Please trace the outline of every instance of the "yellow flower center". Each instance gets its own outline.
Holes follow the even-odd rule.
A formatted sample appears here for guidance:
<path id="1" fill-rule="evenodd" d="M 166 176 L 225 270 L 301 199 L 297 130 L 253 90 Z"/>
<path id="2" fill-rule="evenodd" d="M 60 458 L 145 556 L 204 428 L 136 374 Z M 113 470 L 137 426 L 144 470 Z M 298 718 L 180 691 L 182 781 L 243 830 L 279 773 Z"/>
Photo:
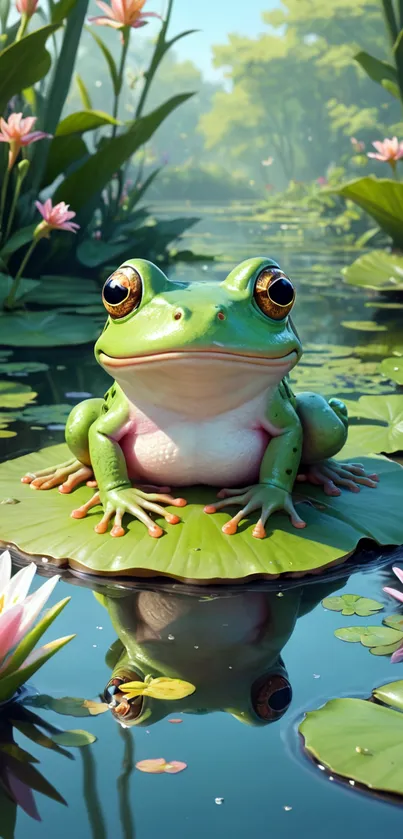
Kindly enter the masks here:
<path id="1" fill-rule="evenodd" d="M 1 614 L 4 608 L 5 598 L 4 594 L 0 596 L 0 614 Z"/>

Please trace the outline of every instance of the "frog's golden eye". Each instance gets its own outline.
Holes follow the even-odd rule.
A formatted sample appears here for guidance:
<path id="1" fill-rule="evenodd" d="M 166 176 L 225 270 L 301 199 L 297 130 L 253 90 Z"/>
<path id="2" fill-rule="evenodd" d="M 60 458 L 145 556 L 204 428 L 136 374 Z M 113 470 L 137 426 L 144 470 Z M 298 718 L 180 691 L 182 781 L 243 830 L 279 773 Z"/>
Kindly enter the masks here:
<path id="1" fill-rule="evenodd" d="M 271 267 L 263 270 L 257 278 L 254 290 L 254 298 L 257 304 L 263 313 L 271 319 L 280 320 L 285 318 L 291 310 L 295 299 L 295 291 L 291 282 L 279 268 Z"/>
<path id="2" fill-rule="evenodd" d="M 292 697 L 292 691 L 291 686 L 287 679 L 282 674 L 272 674 L 255 683 L 252 689 L 252 702 L 255 712 L 259 718 L 269 721 L 279 719 L 285 712 L 291 703 Z"/>
<path id="3" fill-rule="evenodd" d="M 102 293 L 102 299 L 105 307 L 111 318 L 116 319 L 121 318 L 127 315 L 140 305 L 142 293 L 142 284 L 140 276 L 136 270 L 130 266 L 126 265 L 121 267 L 106 280 Z"/>

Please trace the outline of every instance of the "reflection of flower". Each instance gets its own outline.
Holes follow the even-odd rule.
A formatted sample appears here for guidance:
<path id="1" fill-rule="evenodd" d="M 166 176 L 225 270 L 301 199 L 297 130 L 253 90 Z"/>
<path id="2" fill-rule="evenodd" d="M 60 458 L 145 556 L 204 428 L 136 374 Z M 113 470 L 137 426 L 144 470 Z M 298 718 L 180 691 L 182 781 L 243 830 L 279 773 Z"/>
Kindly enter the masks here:
<path id="1" fill-rule="evenodd" d="M 356 137 L 351 137 L 350 139 L 354 152 L 358 154 L 364 151 L 365 147 L 365 143 L 363 141 L 359 141 Z"/>
<path id="2" fill-rule="evenodd" d="M 403 602 L 403 592 L 400 591 L 391 587 L 384 587 L 383 590 L 386 593 L 390 595 L 400 602 Z M 391 663 L 397 663 L 403 660 L 403 645 L 393 653 L 391 657 Z M 394 565 L 393 571 L 400 582 L 403 584 L 403 570 L 395 566 Z"/>
<path id="3" fill-rule="evenodd" d="M 35 593 L 28 596 L 29 589 L 36 571 L 36 565 L 32 563 L 19 571 L 13 578 L 11 574 L 12 568 L 10 553 L 6 551 L 0 555 L 0 702 L 6 700 L 55 652 L 74 636 L 71 636 L 49 643 L 34 651 L 35 644 L 68 601 L 68 598 L 53 608 L 30 633 L 32 627 L 53 591 L 60 577 L 56 576 L 46 581 Z"/>
<path id="4" fill-rule="evenodd" d="M 35 14 L 39 0 L 16 0 L 16 6 L 17 10 L 21 15 L 25 15 L 29 18 Z"/>
<path id="5" fill-rule="evenodd" d="M 106 15 L 89 18 L 89 22 L 99 25 L 109 26 L 116 29 L 121 29 L 125 27 L 139 28 L 147 24 L 146 17 L 160 17 L 160 15 L 154 12 L 142 12 L 142 8 L 144 7 L 146 0 L 111 0 L 111 6 L 101 0 L 96 0 L 97 4 Z"/>
<path id="6" fill-rule="evenodd" d="M 10 146 L 8 164 L 8 169 L 11 170 L 18 156 L 21 147 L 26 146 L 41 139 L 51 137 L 49 134 L 39 131 L 33 131 L 37 117 L 29 117 L 23 118 L 22 113 L 12 113 L 7 121 L 0 117 L 0 142 L 8 142 Z"/>
<path id="7" fill-rule="evenodd" d="M 270 156 L 266 159 L 261 161 L 261 165 L 264 166 L 269 166 L 273 164 L 274 158 Z"/>
<path id="8" fill-rule="evenodd" d="M 393 137 L 392 139 L 385 138 L 383 142 L 379 141 L 372 142 L 372 144 L 376 150 L 376 153 L 368 152 L 367 156 L 383 162 L 387 162 L 393 165 L 397 161 L 403 157 L 403 142 L 398 141 L 397 137 Z"/>
<path id="9" fill-rule="evenodd" d="M 136 769 L 143 772 L 151 774 L 160 774 L 164 773 L 171 774 L 175 774 L 182 771 L 187 768 L 187 764 L 180 761 L 175 761 L 166 762 L 164 758 L 159 758 L 157 759 L 149 759 L 137 762 L 136 764 Z"/>
<path id="10" fill-rule="evenodd" d="M 35 205 L 44 219 L 36 228 L 34 235 L 36 239 L 44 237 L 48 237 L 52 229 L 64 230 L 75 233 L 79 229 L 79 225 L 70 220 L 76 216 L 76 213 L 69 210 L 69 206 L 63 202 L 58 203 L 53 208 L 52 201 L 49 197 L 43 205 L 40 201 L 35 201 Z"/>

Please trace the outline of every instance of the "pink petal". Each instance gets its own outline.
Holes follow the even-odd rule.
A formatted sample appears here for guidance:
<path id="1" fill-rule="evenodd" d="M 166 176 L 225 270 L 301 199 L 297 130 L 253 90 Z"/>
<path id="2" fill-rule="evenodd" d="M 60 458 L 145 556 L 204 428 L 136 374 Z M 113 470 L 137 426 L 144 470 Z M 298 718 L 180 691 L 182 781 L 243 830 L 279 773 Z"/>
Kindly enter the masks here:
<path id="1" fill-rule="evenodd" d="M 112 15 L 115 20 L 124 23 L 127 21 L 127 10 L 125 5 L 124 0 L 111 0 L 112 8 Z"/>
<path id="2" fill-rule="evenodd" d="M 383 154 L 384 152 L 384 147 L 385 149 L 384 143 L 383 143 L 379 141 L 374 141 L 372 144 L 374 147 L 378 152 Z"/>
<path id="3" fill-rule="evenodd" d="M 403 602 L 403 592 L 401 592 L 393 588 L 389 587 L 384 587 L 383 590 L 386 593 L 390 595 L 396 599 L 401 602 Z"/>
<path id="4" fill-rule="evenodd" d="M 52 135 L 44 132 L 39 131 L 35 131 L 25 135 L 21 139 L 21 145 L 26 146 L 39 140 L 46 138 L 52 138 Z"/>
<path id="5" fill-rule="evenodd" d="M 392 570 L 400 582 L 403 584 L 403 570 L 400 568 L 396 566 L 393 566 Z"/>
<path id="6" fill-rule="evenodd" d="M 168 722 L 172 724 L 179 724 L 183 722 L 183 720 L 179 718 L 173 718 L 168 720 Z"/>
<path id="7" fill-rule="evenodd" d="M 135 767 L 140 771 L 145 773 L 156 774 L 160 774 L 164 773 L 165 769 L 166 763 L 165 759 L 161 758 L 157 759 L 149 759 L 137 762 Z"/>
<path id="8" fill-rule="evenodd" d="M 7 611 L 0 615 L 0 666 L 6 657 L 14 648 L 18 643 L 18 633 L 22 618 L 24 609 L 23 605 L 18 604 Z"/>
<path id="9" fill-rule="evenodd" d="M 401 647 L 393 653 L 391 657 L 391 663 L 398 663 L 403 660 L 403 647 Z"/>
<path id="10" fill-rule="evenodd" d="M 387 161 L 387 157 L 381 154 L 373 153 L 370 152 L 366 155 L 371 158 L 372 158 L 385 162 Z"/>
<path id="11" fill-rule="evenodd" d="M 187 768 L 187 764 L 183 762 L 177 761 L 170 761 L 165 767 L 164 772 L 168 774 L 176 774 L 180 772 L 185 770 Z"/>
<path id="12" fill-rule="evenodd" d="M 105 26 L 109 26 L 115 29 L 122 29 L 122 24 L 112 20 L 106 17 L 95 17 L 93 18 L 88 18 L 88 23 L 94 23 L 97 25 Z"/>
<path id="13" fill-rule="evenodd" d="M 98 6 L 110 19 L 114 19 L 114 13 L 111 7 L 107 3 L 102 0 L 96 0 L 96 2 Z"/>
<path id="14" fill-rule="evenodd" d="M 27 117 L 21 120 L 20 128 L 21 134 L 26 134 L 31 132 L 34 127 L 37 120 L 37 117 Z"/>
<path id="15" fill-rule="evenodd" d="M 59 229 L 74 233 L 80 228 L 80 225 L 70 222 L 71 223 L 66 222 L 58 226 Z"/>
<path id="16" fill-rule="evenodd" d="M 60 578 L 60 574 L 55 576 L 47 580 L 35 593 L 28 597 L 22 605 L 23 610 L 23 614 L 16 638 L 16 644 L 26 635 L 34 623 L 47 602 Z"/>

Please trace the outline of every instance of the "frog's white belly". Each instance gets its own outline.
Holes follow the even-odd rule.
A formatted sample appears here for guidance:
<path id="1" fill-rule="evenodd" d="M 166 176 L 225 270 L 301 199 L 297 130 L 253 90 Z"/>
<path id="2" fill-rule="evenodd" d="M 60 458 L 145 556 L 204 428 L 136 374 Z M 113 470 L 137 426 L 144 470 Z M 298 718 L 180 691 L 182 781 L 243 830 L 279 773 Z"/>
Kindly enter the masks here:
<path id="1" fill-rule="evenodd" d="M 236 409 L 198 422 L 168 414 L 158 417 L 158 425 L 147 415 L 133 407 L 132 418 L 124 430 L 124 435 L 119 441 L 124 453 L 130 478 L 156 484 L 188 485 L 200 483 L 221 486 L 241 486 L 257 480 L 262 458 L 272 434 L 279 434 L 279 429 L 270 429 L 263 419 L 267 400 L 260 398 Z"/>

